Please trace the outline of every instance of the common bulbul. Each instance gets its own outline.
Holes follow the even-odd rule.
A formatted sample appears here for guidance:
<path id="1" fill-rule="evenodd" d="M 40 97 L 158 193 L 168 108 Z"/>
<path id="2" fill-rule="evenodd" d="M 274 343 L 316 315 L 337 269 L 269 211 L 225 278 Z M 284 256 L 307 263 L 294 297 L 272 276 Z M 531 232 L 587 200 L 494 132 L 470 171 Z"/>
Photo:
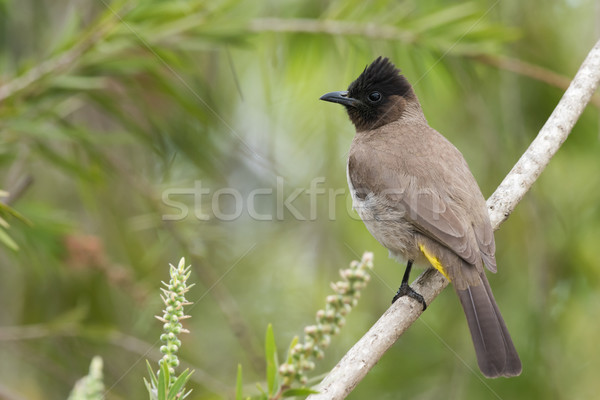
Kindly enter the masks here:
<path id="1" fill-rule="evenodd" d="M 417 300 L 426 308 L 425 300 L 407 284 L 413 263 L 428 262 L 453 284 L 466 316 L 480 369 L 486 377 L 518 376 L 522 369 L 521 362 L 495 300 L 483 268 L 496 272 L 495 247 L 494 235 L 484 198 L 477 183 L 460 151 L 438 132 L 429 126 L 412 86 L 388 58 L 379 57 L 345 90 L 322 95 L 321 100 L 343 104 L 356 131 L 348 156 L 347 176 L 354 207 L 369 231 L 390 253 L 393 258 L 407 260 L 407 266 L 400 288 L 393 301 L 402 296 L 407 295 Z"/>

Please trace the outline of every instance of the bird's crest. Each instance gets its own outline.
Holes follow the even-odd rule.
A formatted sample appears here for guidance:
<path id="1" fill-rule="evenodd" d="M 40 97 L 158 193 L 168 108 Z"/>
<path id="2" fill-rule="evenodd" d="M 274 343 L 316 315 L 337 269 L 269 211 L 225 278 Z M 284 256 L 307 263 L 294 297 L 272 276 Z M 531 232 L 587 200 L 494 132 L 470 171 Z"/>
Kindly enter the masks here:
<path id="1" fill-rule="evenodd" d="M 410 93 L 411 85 L 395 66 L 388 58 L 384 58 L 380 56 L 368 66 L 356 80 L 349 85 L 348 92 L 351 97 L 359 93 L 364 93 L 373 90 L 377 90 L 386 95 L 395 95 L 404 96 Z"/>

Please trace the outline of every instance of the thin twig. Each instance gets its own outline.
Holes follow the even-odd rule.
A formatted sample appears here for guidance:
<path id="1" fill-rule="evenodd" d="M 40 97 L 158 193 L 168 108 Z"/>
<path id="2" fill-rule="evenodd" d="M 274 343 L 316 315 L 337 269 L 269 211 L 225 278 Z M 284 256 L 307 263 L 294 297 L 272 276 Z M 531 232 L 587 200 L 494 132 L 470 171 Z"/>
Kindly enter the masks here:
<path id="1" fill-rule="evenodd" d="M 600 41 L 598 41 L 585 60 L 557 106 L 533 142 L 487 202 L 493 227 L 497 229 L 502 222 L 510 215 L 516 206 L 536 180 L 567 137 L 600 83 Z M 306 400 L 335 400 L 344 399 L 395 342 L 416 320 L 422 312 L 420 304 L 406 297 L 397 300 L 370 329 L 349 351 L 317 387 L 321 393 L 309 396 Z M 428 269 L 418 277 L 413 286 L 424 297 L 428 304 L 449 284 L 436 270 Z"/>
<path id="2" fill-rule="evenodd" d="M 600 41 L 598 41 L 587 56 L 576 75 L 558 104 L 532 143 L 489 199 L 487 203 L 492 224 L 495 229 L 510 215 L 529 189 L 537 179 L 566 139 L 599 85 L 600 79 Z"/>
<path id="3" fill-rule="evenodd" d="M 365 37 L 371 39 L 399 41 L 408 44 L 415 44 L 418 40 L 418 36 L 410 31 L 402 30 L 392 25 L 379 25 L 372 23 L 363 23 L 335 20 L 266 18 L 253 19 L 249 26 L 250 31 L 258 33 L 263 32 L 302 33 Z M 570 78 L 543 67 L 510 57 L 487 54 L 466 54 L 468 58 L 496 68 L 508 71 L 543 82 L 551 86 L 566 90 L 570 83 Z M 600 110 L 600 96 L 594 95 L 589 103 Z"/>
<path id="4" fill-rule="evenodd" d="M 534 64 L 529 63 L 521 60 L 505 56 L 484 54 L 468 56 L 476 61 L 501 69 L 531 78 L 563 90 L 567 90 L 571 82 L 570 78 Z M 600 109 L 600 95 L 592 95 L 590 102 L 596 108 Z"/>
<path id="5" fill-rule="evenodd" d="M 250 22 L 249 29 L 254 32 L 273 32 L 302 33 L 356 36 L 365 37 L 373 39 L 392 40 L 398 40 L 407 43 L 413 43 L 416 39 L 416 35 L 409 31 L 405 31 L 389 25 L 381 25 L 373 23 L 359 23 L 346 21 L 332 20 L 304 19 L 290 18 L 258 18 Z"/>
<path id="6" fill-rule="evenodd" d="M 9 195 L 3 202 L 7 205 L 11 205 L 21 197 L 29 188 L 33 183 L 34 180 L 32 175 L 28 174 L 19 179 L 17 183 L 9 191 Z"/>
<path id="7" fill-rule="evenodd" d="M 0 86 L 0 102 L 5 100 L 26 89 L 31 87 L 44 78 L 52 74 L 59 74 L 70 69 L 76 65 L 84 54 L 102 40 L 114 28 L 114 17 L 100 25 L 93 32 L 76 43 L 68 50 L 62 53 L 57 56 L 44 61 L 39 64 L 25 73 L 10 80 Z"/>

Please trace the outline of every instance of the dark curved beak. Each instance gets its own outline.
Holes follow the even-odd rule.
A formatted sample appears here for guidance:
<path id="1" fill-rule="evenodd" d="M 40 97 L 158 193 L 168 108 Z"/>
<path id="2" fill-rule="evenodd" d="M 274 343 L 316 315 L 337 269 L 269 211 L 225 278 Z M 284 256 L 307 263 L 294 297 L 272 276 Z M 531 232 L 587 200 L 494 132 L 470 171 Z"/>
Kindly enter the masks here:
<path id="1" fill-rule="evenodd" d="M 341 104 L 345 106 L 350 106 L 355 107 L 359 102 L 359 100 L 349 97 L 347 91 L 337 91 L 333 92 L 327 93 L 320 97 L 320 100 Z"/>

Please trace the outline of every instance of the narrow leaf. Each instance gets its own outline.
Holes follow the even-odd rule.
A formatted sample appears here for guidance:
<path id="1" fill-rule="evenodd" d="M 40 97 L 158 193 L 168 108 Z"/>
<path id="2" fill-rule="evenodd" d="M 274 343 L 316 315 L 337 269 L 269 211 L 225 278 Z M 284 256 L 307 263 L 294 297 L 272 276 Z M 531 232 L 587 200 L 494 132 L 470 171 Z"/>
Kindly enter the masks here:
<path id="1" fill-rule="evenodd" d="M 156 387 L 158 386 L 157 379 L 156 375 L 151 366 L 148 360 L 146 360 L 146 364 L 149 375 L 152 383 L 154 387 Z"/>
<path id="2" fill-rule="evenodd" d="M 242 368 L 241 364 L 238 364 L 236 381 L 236 385 L 235 400 L 243 400 L 242 385 L 243 381 L 242 380 Z"/>
<path id="3" fill-rule="evenodd" d="M 149 396 L 149 400 L 154 400 L 153 395 L 153 386 L 145 379 L 147 378 L 143 378 L 145 386 L 146 386 Z"/>
<path id="4" fill-rule="evenodd" d="M 256 383 L 256 387 L 259 392 L 261 393 L 261 398 L 263 395 L 266 399 L 266 394 L 261 384 L 260 383 Z"/>
<path id="5" fill-rule="evenodd" d="M 292 355 L 291 357 L 292 352 L 291 350 L 297 345 L 299 341 L 299 337 L 297 336 L 295 336 L 292 340 L 289 347 L 288 352 L 287 363 L 290 364 L 292 363 Z"/>
<path id="6" fill-rule="evenodd" d="M 168 383 L 169 383 L 170 376 L 168 368 L 165 362 L 161 363 L 161 364 L 158 376 L 158 400 L 167 400 L 167 396 L 169 387 Z"/>
<path id="7" fill-rule="evenodd" d="M 20 250 L 18 245 L 8 234 L 3 228 L 0 228 L 0 240 L 4 245 L 12 250 L 16 251 Z"/>
<path id="8" fill-rule="evenodd" d="M 309 388 L 294 388 L 296 389 L 291 389 L 287 390 L 282 393 L 282 397 L 283 397 L 306 396 L 312 394 L 318 394 L 319 392 Z"/>
<path id="9" fill-rule="evenodd" d="M 267 386 L 268 394 L 273 395 L 277 389 L 277 372 L 278 366 L 275 340 L 273 331 L 272 324 L 268 324 L 265 341 L 265 350 L 266 364 Z"/>
<path id="10" fill-rule="evenodd" d="M 187 369 L 181 373 L 181 374 L 170 387 L 168 395 L 168 400 L 173 400 L 177 399 L 177 395 L 181 392 L 185 391 L 184 387 L 193 372 L 191 372 Z"/>

